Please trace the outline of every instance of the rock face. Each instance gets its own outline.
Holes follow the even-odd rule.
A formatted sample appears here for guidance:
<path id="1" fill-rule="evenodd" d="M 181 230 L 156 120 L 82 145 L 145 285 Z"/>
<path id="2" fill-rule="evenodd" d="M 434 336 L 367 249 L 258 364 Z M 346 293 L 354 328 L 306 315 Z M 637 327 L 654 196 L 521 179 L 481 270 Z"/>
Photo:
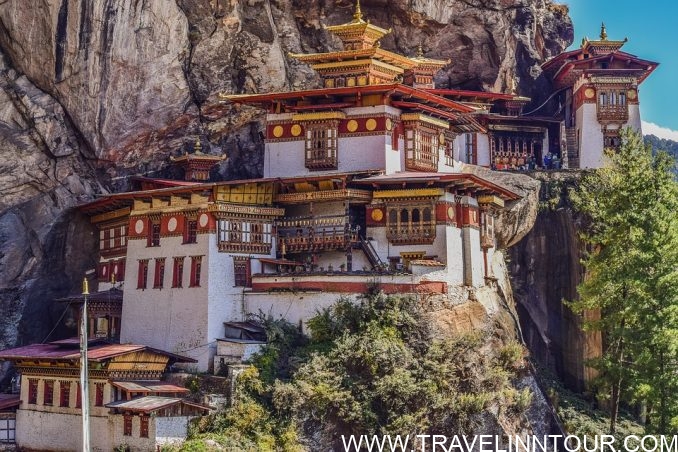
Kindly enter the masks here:
<path id="1" fill-rule="evenodd" d="M 510 268 L 513 290 L 521 322 L 523 337 L 535 359 L 561 376 L 566 384 L 576 390 L 583 390 L 586 382 L 593 376 L 593 370 L 585 366 L 585 359 L 600 355 L 601 338 L 599 333 L 581 333 L 581 317 L 573 314 L 562 301 L 577 299 L 577 287 L 582 281 L 584 270 L 580 263 L 583 247 L 578 237 L 581 219 L 575 215 L 569 205 L 567 194 L 568 188 L 577 183 L 579 173 L 538 173 L 534 176 L 542 180 L 539 213 L 533 228 L 523 240 L 509 250 Z"/>
<path id="2" fill-rule="evenodd" d="M 202 137 L 205 152 L 228 153 L 230 158 L 214 173 L 215 178 L 257 177 L 262 170 L 261 111 L 218 103 L 218 93 L 266 92 L 316 86 L 318 80 L 309 67 L 289 59 L 286 52 L 312 52 L 338 49 L 341 43 L 323 30 L 322 25 L 349 21 L 354 3 L 348 0 L 164 0 L 7 0 L 0 3 L 0 310 L 0 347 L 44 339 L 62 311 L 51 300 L 67 293 L 93 264 L 94 237 L 85 222 L 68 209 L 107 190 L 126 188 L 129 174 L 166 175 L 167 157 Z M 515 75 L 521 94 L 537 98 L 544 82 L 537 65 L 568 46 L 574 36 L 566 8 L 544 0 L 362 0 L 364 16 L 393 31 L 382 41 L 382 47 L 412 56 L 422 43 L 426 56 L 453 60 L 436 79 L 440 86 L 503 91 Z M 505 236 L 520 236 L 514 229 Z"/>

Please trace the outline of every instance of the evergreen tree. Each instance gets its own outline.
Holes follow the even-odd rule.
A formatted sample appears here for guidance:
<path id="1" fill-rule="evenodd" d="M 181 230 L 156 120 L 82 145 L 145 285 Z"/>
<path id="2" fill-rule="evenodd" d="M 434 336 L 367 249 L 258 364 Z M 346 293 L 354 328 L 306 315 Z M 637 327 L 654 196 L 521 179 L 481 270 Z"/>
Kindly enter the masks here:
<path id="1" fill-rule="evenodd" d="M 591 364 L 600 371 L 600 379 L 609 391 L 611 418 L 610 430 L 614 432 L 620 403 L 624 401 L 646 404 L 648 409 L 647 431 L 662 433 L 678 428 L 678 215 L 678 186 L 671 171 L 674 165 L 672 158 L 663 152 L 653 154 L 650 146 L 644 145 L 641 136 L 627 129 L 622 132 L 622 144 L 619 150 L 606 150 L 609 165 L 584 177 L 578 189 L 571 194 L 575 207 L 587 216 L 591 223 L 584 235 L 589 251 L 584 261 L 588 277 L 579 287 L 580 300 L 570 304 L 575 312 L 581 313 L 587 310 L 601 310 L 600 320 L 585 322 L 585 328 L 603 331 L 604 349 L 601 357 Z"/>

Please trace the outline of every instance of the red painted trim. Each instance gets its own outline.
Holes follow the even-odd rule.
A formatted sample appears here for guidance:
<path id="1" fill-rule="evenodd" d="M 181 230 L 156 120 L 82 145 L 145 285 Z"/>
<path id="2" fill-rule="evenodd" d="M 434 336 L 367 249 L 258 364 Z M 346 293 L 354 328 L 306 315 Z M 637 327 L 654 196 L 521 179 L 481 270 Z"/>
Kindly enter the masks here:
<path id="1" fill-rule="evenodd" d="M 279 282 L 266 282 L 252 281 L 252 290 L 262 292 L 284 289 L 307 291 L 318 291 L 340 293 L 366 293 L 369 289 L 370 284 L 366 282 L 357 282 L 331 281 L 329 277 L 326 281 L 301 281 Z M 433 293 L 444 294 L 448 292 L 447 283 L 435 281 L 425 281 L 418 284 L 398 283 L 380 283 L 379 288 L 387 294 L 404 293 Z"/>

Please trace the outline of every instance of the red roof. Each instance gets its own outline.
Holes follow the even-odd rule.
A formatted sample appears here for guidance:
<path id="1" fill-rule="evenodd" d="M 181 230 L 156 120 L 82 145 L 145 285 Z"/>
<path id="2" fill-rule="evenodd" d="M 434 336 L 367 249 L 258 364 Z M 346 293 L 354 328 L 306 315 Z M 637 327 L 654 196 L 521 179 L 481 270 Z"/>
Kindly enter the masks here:
<path id="1" fill-rule="evenodd" d="M 187 388 L 164 382 L 158 381 L 111 381 L 112 385 L 123 389 L 128 392 L 137 392 L 148 393 L 152 392 L 159 393 L 184 393 L 191 392 Z"/>
<path id="2" fill-rule="evenodd" d="M 20 396 L 17 394 L 0 394 L 0 411 L 5 410 L 12 408 L 18 407 L 21 403 Z"/>
<path id="3" fill-rule="evenodd" d="M 386 93 L 390 95 L 398 94 L 402 96 L 437 105 L 464 113 L 470 113 L 476 110 L 473 108 L 432 93 L 426 90 L 416 88 L 401 84 L 381 84 L 374 85 L 334 88 L 326 88 L 296 91 L 267 93 L 263 94 L 245 94 L 224 96 L 230 101 L 236 103 L 259 104 L 267 104 L 274 101 L 291 100 L 313 97 L 342 96 L 354 94 L 361 94 L 359 95 Z"/>
<path id="4" fill-rule="evenodd" d="M 168 187 L 187 186 L 198 185 L 202 182 L 187 181 L 183 180 L 178 180 L 155 178 L 150 178 L 142 176 L 133 176 L 130 180 L 153 184 L 158 186 L 158 188 L 163 187 Z"/>
<path id="5" fill-rule="evenodd" d="M 185 405 L 203 410 L 206 415 L 212 407 L 190 402 L 179 398 L 174 398 L 155 396 L 143 396 L 145 397 L 136 398 L 132 400 L 128 400 L 118 401 L 104 405 L 109 408 L 113 408 L 127 411 L 147 413 L 155 411 L 178 404 Z"/>
<path id="6" fill-rule="evenodd" d="M 464 173 L 414 172 L 410 171 L 398 172 L 392 174 L 369 177 L 355 182 L 362 184 L 372 184 L 377 185 L 397 183 L 452 183 L 456 181 L 464 181 L 477 188 L 481 188 L 496 193 L 502 198 L 511 200 L 520 199 L 519 195 L 504 187 L 474 174 Z"/>
<path id="7" fill-rule="evenodd" d="M 34 344 L 0 351 L 0 359 L 5 360 L 42 360 L 65 361 L 77 361 L 80 357 L 79 347 L 76 347 L 72 341 L 59 341 L 54 343 L 38 344 Z M 89 361 L 102 362 L 118 356 L 144 350 L 166 356 L 180 362 L 195 362 L 195 360 L 163 351 L 151 348 L 144 345 L 128 344 L 105 344 L 89 347 L 87 356 Z"/>

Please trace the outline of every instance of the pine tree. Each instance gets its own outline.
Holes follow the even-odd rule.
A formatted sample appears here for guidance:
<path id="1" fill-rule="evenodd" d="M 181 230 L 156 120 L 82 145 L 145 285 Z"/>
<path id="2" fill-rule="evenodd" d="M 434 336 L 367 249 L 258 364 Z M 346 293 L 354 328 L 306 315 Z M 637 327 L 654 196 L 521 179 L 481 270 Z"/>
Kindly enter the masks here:
<path id="1" fill-rule="evenodd" d="M 583 178 L 579 188 L 571 194 L 575 207 L 591 220 L 584 237 L 590 251 L 583 260 L 589 277 L 579 287 L 580 300 L 570 304 L 574 311 L 601 310 L 601 319 L 584 323 L 585 328 L 602 331 L 604 339 L 603 355 L 591 364 L 600 371 L 600 377 L 608 389 L 610 398 L 610 430 L 614 432 L 621 401 L 645 403 L 648 408 L 647 430 L 663 434 L 678 427 L 678 217 L 678 186 L 671 171 L 675 162 L 664 152 L 653 154 L 651 148 L 643 144 L 641 136 L 626 129 L 622 133 L 622 144 L 619 150 L 606 150 L 609 165 Z"/>

